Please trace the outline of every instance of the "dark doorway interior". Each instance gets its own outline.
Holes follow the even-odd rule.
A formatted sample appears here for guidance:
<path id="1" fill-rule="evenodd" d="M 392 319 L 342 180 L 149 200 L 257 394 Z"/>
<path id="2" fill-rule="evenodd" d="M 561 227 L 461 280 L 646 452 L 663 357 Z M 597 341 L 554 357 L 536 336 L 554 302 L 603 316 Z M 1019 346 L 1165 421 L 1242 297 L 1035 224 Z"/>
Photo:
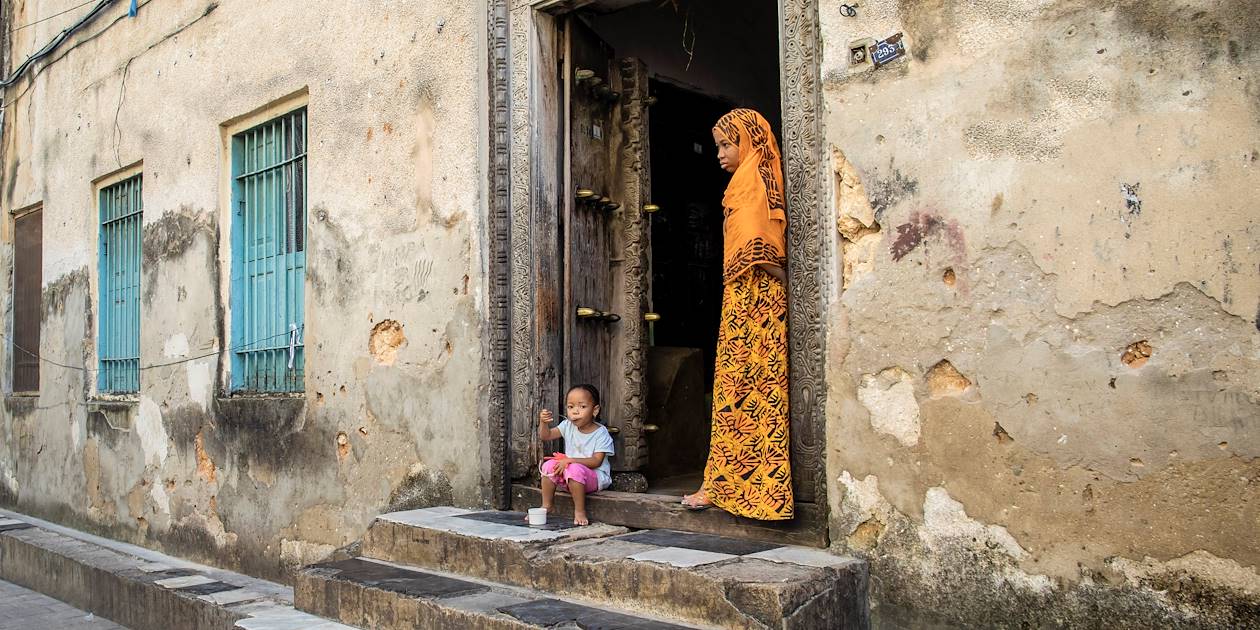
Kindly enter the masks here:
<path id="1" fill-rule="evenodd" d="M 707 454 L 713 371 L 722 293 L 723 210 L 720 198 L 730 175 L 718 169 L 710 129 L 714 121 L 731 108 L 729 102 L 657 80 L 652 83 L 657 100 L 649 120 L 651 148 L 653 201 L 663 208 L 652 217 L 652 308 L 663 317 L 654 327 L 653 344 L 648 353 L 648 417 L 660 428 L 649 440 L 649 464 L 647 472 L 651 491 L 661 493 L 691 492 L 697 487 Z"/>
<path id="2" fill-rule="evenodd" d="M 623 57 L 636 57 L 646 63 L 655 100 L 649 115 L 652 202 L 662 208 L 651 218 L 651 310 L 659 314 L 648 359 L 647 423 L 656 428 L 648 436 L 648 480 L 651 493 L 676 494 L 698 489 L 708 447 L 714 360 L 722 291 L 722 196 L 730 175 L 719 169 L 711 129 L 719 117 L 736 106 L 760 110 L 780 136 L 780 106 L 777 2 L 767 0 L 734 3 L 711 0 L 679 0 L 675 2 L 647 2 L 614 12 L 586 15 L 588 24 Z"/>
<path id="3" fill-rule="evenodd" d="M 723 212 L 721 196 L 730 175 L 718 167 L 710 131 L 713 122 L 732 108 L 729 102 L 657 80 L 651 85 L 657 100 L 650 119 L 653 200 L 664 209 L 651 219 L 653 308 L 658 312 L 671 315 L 655 329 L 655 344 L 659 346 L 698 347 L 703 350 L 706 365 L 713 364 L 713 349 L 716 344 L 722 287 Z M 704 385 L 711 386 L 713 375 L 707 374 Z"/>

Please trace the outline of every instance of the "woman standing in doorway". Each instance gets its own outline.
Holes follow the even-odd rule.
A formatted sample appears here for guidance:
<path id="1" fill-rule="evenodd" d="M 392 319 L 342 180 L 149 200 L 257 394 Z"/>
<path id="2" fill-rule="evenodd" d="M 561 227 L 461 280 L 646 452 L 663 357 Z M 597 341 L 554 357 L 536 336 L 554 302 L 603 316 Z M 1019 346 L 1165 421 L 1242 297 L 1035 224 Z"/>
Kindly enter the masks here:
<path id="1" fill-rule="evenodd" d="M 786 221 L 780 153 L 770 125 L 757 111 L 737 108 L 719 119 L 713 130 L 720 167 L 733 174 L 724 196 L 724 290 L 716 358 L 710 449 L 701 490 L 682 499 L 689 509 L 704 509 L 715 505 L 735 515 L 764 520 L 792 519 L 794 508 L 789 457 L 787 312 L 785 227 Z"/>

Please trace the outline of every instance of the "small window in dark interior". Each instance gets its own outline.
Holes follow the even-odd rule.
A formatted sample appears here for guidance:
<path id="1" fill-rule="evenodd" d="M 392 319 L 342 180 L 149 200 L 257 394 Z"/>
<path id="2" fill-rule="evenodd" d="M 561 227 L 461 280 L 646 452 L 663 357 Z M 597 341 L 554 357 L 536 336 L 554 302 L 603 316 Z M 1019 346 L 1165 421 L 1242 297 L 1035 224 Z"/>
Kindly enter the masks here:
<path id="1" fill-rule="evenodd" d="M 33 393 L 39 391 L 40 361 L 40 341 L 42 278 L 42 210 L 36 210 L 17 217 L 15 221 L 15 252 L 13 290 L 13 324 L 14 338 L 11 351 L 13 372 L 13 392 L 18 393 Z"/>

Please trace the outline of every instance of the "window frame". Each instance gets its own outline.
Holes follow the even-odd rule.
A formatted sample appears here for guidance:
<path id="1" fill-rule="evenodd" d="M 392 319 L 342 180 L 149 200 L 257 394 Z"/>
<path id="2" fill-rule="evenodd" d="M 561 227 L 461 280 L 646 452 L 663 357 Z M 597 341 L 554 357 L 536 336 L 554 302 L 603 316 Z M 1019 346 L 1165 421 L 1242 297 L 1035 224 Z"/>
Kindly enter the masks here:
<path id="1" fill-rule="evenodd" d="M 140 392 L 140 359 L 143 340 L 141 332 L 141 280 L 143 269 L 143 172 L 138 164 L 97 180 L 95 194 L 98 222 L 97 249 L 98 269 L 96 298 L 97 316 L 96 355 L 97 377 L 94 382 L 97 396 L 132 398 Z M 126 201 L 132 205 L 128 213 L 106 219 L 105 213 L 113 209 L 106 201 L 107 195 L 115 191 L 125 191 L 131 194 Z M 108 261 L 110 241 L 106 234 L 107 229 L 132 232 L 114 239 L 115 249 L 123 249 L 123 253 Z M 107 308 L 106 302 L 115 291 L 123 291 L 127 306 Z M 117 288 L 110 278 L 123 273 L 131 275 Z M 123 340 L 117 336 L 120 331 L 134 335 L 134 339 Z M 115 317 L 125 317 L 128 321 L 116 321 Z"/>
<path id="2" fill-rule="evenodd" d="M 43 203 L 39 202 L 13 212 L 13 266 L 11 271 L 12 303 L 11 336 L 8 343 L 9 355 L 10 393 L 15 396 L 39 396 L 42 385 L 42 300 L 43 276 Z M 20 254 L 25 238 L 21 233 L 23 222 L 28 221 L 37 216 L 38 245 L 35 251 L 38 255 L 38 265 L 33 274 L 34 305 L 28 305 L 25 309 L 20 294 L 22 260 L 29 259 Z M 19 364 L 19 356 L 25 353 L 19 348 L 22 335 L 21 327 L 23 317 L 22 312 L 33 316 L 34 336 L 33 348 L 25 348 L 36 354 L 26 366 Z M 20 381 L 19 369 L 33 365 L 33 388 L 25 387 L 26 383 Z"/>
<path id="3" fill-rule="evenodd" d="M 305 101 L 280 109 L 272 109 L 235 130 L 225 130 L 230 188 L 229 214 L 231 222 L 229 301 L 230 316 L 227 390 L 234 395 L 298 394 L 305 391 L 305 298 L 309 165 L 309 118 Z M 258 292 L 260 282 L 266 289 Z M 266 214 L 278 210 L 272 217 Z"/>

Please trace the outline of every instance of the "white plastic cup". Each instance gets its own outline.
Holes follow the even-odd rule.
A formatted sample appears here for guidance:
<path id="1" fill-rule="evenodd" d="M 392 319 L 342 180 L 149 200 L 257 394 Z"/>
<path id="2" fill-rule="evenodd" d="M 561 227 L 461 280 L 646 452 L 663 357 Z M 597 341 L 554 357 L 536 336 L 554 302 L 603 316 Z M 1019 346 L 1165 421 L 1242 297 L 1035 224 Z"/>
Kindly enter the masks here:
<path id="1" fill-rule="evenodd" d="M 528 511 L 528 524 L 531 526 L 545 526 L 547 522 L 547 510 L 540 508 L 530 508 Z"/>

